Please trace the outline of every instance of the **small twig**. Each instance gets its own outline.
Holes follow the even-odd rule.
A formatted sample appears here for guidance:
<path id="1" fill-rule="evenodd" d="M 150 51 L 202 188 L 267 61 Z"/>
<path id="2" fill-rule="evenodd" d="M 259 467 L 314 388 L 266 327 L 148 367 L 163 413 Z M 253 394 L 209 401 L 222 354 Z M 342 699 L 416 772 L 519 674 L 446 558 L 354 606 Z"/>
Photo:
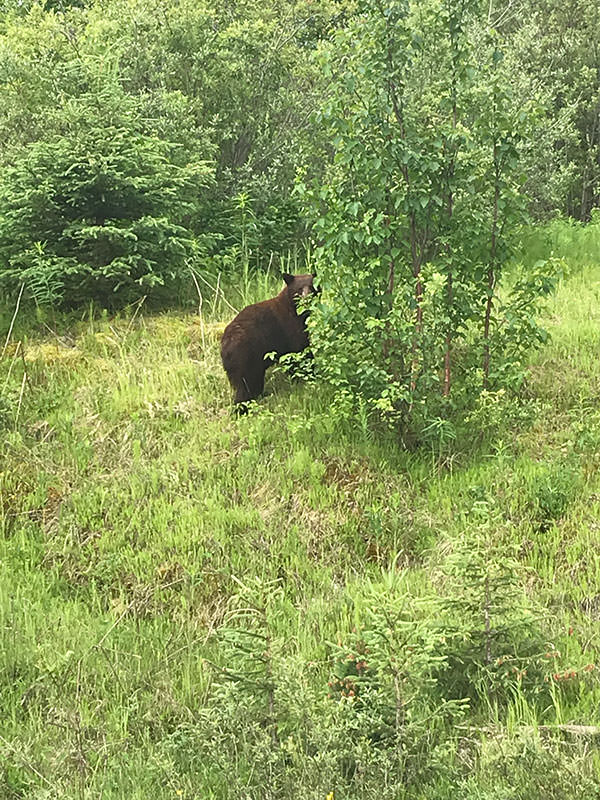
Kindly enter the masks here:
<path id="1" fill-rule="evenodd" d="M 78 766 L 80 771 L 81 778 L 83 779 L 89 769 L 89 763 L 83 748 L 83 734 L 81 726 L 81 716 L 79 712 L 75 712 L 73 716 L 77 749 L 79 760 Z"/>
<path id="2" fill-rule="evenodd" d="M 17 346 L 9 367 L 6 378 L 4 384 L 3 389 L 6 389 L 9 380 L 15 363 L 22 345 L 21 341 L 17 342 Z"/>
<path id="3" fill-rule="evenodd" d="M 168 665 L 171 660 L 176 657 L 180 653 L 190 649 L 195 645 L 203 641 L 203 637 L 199 637 L 182 646 L 176 649 L 165 655 L 164 661 Z"/>
<path id="4" fill-rule="evenodd" d="M 203 303 L 203 299 L 201 291 L 196 277 L 193 271 L 194 270 L 190 270 L 192 277 L 198 296 L 199 300 L 198 311 L 198 315 L 201 315 L 201 312 Z"/>
<path id="5" fill-rule="evenodd" d="M 42 322 L 43 327 L 54 337 L 61 346 L 66 347 L 75 347 L 75 340 L 72 335 L 68 333 L 63 336 L 59 336 L 54 329 L 49 326 L 46 322 Z"/>
<path id="6" fill-rule="evenodd" d="M 92 773 L 92 780 L 96 775 L 100 766 L 101 762 L 103 766 L 103 779 L 100 790 L 99 800 L 101 800 L 104 794 L 104 790 L 106 781 L 107 768 L 108 758 L 108 754 L 104 752 L 102 759 L 98 759 L 98 762 Z M 105 743 L 104 748 L 108 747 Z"/>
<path id="7" fill-rule="evenodd" d="M 214 292 L 218 290 L 205 278 L 198 272 L 197 277 L 204 283 Z M 221 292 L 222 299 L 225 303 L 233 312 L 237 314 L 238 310 L 227 300 L 222 291 Z"/>
<path id="8" fill-rule="evenodd" d="M 512 12 L 513 4 L 512 0 L 510 1 L 507 6 L 498 16 L 495 20 L 491 21 L 491 18 L 488 18 L 488 23 L 491 28 L 497 28 L 503 23 L 508 21 L 523 9 L 523 4 L 521 4 Z"/>
<path id="9" fill-rule="evenodd" d="M 76 692 L 76 701 L 79 706 L 81 686 L 81 669 L 82 663 L 79 659 L 77 666 Z"/>
<path id="10" fill-rule="evenodd" d="M 214 318 L 216 308 L 216 304 L 218 299 L 218 295 L 220 290 L 220 285 L 221 273 L 219 272 L 217 279 L 217 283 L 214 296 L 212 310 L 212 315 Z M 222 290 L 221 293 L 223 295 Z"/>
<path id="11" fill-rule="evenodd" d="M 56 429 L 52 426 L 50 426 L 48 430 L 41 440 L 40 439 L 40 444 L 42 444 L 47 440 L 50 435 L 56 431 Z"/>
<path id="12" fill-rule="evenodd" d="M 4 356 L 8 346 L 11 336 L 14 325 L 18 312 L 22 295 L 24 290 L 24 282 L 21 286 L 17 301 L 16 306 L 11 322 L 5 343 L 0 358 Z"/>
<path id="13" fill-rule="evenodd" d="M 260 688 L 267 691 L 268 691 L 271 685 L 267 682 L 256 681 L 250 679 L 245 675 L 240 674 L 226 668 L 221 667 L 210 660 L 204 657 L 203 662 L 209 665 L 222 674 L 228 679 L 234 681 L 238 681 L 249 686 Z M 253 674 L 258 674 L 258 670 L 257 672 Z"/>
<path id="14" fill-rule="evenodd" d="M 204 323 L 202 315 L 203 297 L 197 280 L 193 270 L 190 268 L 191 275 L 196 288 L 199 300 L 198 309 L 198 316 L 200 321 L 201 331 L 202 345 L 204 350 L 205 344 L 205 340 Z"/>
<path id="15" fill-rule="evenodd" d="M 28 389 L 31 389 L 31 385 L 28 376 L 27 371 L 27 367 L 25 359 L 25 353 L 23 343 L 19 341 L 15 354 L 15 358 L 18 351 L 20 352 L 21 362 L 22 362 L 23 370 L 25 376 Z"/>
<path id="16" fill-rule="evenodd" d="M 147 297 L 145 294 L 138 302 L 136 309 L 129 323 L 125 332 L 125 336 L 128 334 L 134 321 L 135 321 L 136 317 Z"/>
<path id="17" fill-rule="evenodd" d="M 115 621 L 107 630 L 98 642 L 90 648 L 88 652 L 91 652 L 93 649 L 100 648 L 103 643 L 110 634 L 117 626 L 130 610 L 132 609 L 136 602 L 136 599 L 133 599 L 127 606 L 121 614 Z"/>
<path id="18" fill-rule="evenodd" d="M 24 372 L 22 381 L 21 386 L 18 404 L 17 411 L 15 419 L 14 428 L 16 431 L 22 403 L 22 402 L 25 385 L 28 373 Z"/>
<path id="19" fill-rule="evenodd" d="M 120 688 L 125 698 L 126 692 L 124 687 L 114 665 L 109 657 L 107 649 L 101 646 L 97 646 L 97 648 L 104 656 L 114 676 L 116 681 Z"/>

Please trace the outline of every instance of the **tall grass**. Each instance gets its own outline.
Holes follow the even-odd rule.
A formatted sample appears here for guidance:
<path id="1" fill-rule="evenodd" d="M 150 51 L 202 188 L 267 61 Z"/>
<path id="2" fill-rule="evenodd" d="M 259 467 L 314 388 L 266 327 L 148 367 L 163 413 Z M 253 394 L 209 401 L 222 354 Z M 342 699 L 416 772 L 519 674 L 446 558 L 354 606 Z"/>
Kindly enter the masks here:
<path id="1" fill-rule="evenodd" d="M 600 767 L 598 752 L 600 613 L 599 345 L 598 262 L 578 239 L 587 229 L 573 231 L 576 255 L 570 260 L 565 228 L 552 240 L 573 267 L 546 309 L 553 338 L 531 361 L 528 403 L 503 407 L 501 423 L 486 430 L 479 451 L 457 439 L 452 453 L 404 452 L 389 434 L 374 435 L 364 426 L 341 426 L 329 416 L 327 394 L 272 374 L 256 412 L 239 421 L 230 415 L 230 392 L 219 361 L 218 336 L 235 309 L 278 291 L 276 271 L 245 272 L 236 287 L 217 276 L 193 287 L 202 313 L 148 314 L 143 304 L 112 318 L 87 312 L 66 322 L 40 312 L 35 322 L 18 317 L 0 369 L 0 798 L 320 798 L 454 798 L 586 799 L 598 796 Z M 435 659 L 465 651 L 440 616 L 450 560 L 482 524 L 494 546 L 517 554 L 518 570 L 512 577 L 524 591 L 541 650 L 531 657 L 532 686 L 492 683 L 481 702 L 454 709 L 444 688 L 461 676 L 438 670 Z M 327 695 L 336 664 L 360 646 L 361 635 L 379 642 L 360 691 L 371 702 L 351 703 Z M 479 620 L 454 619 L 460 630 L 485 628 L 485 602 Z M 528 257 L 538 258 L 542 247 L 532 232 Z M 401 641 L 405 630 L 415 639 L 385 650 L 387 640 Z M 385 654 L 411 666 L 399 673 Z M 397 747 L 386 745 L 390 724 Z"/>
<path id="2" fill-rule="evenodd" d="M 537 226 L 526 229 L 523 234 L 522 254 L 525 258 L 525 263 L 532 263 L 538 260 L 547 258 L 552 255 L 558 258 L 564 258 L 573 272 L 582 268 L 597 264 L 600 250 L 600 216 L 594 211 L 591 223 L 584 223 L 571 219 L 558 218 L 542 226 Z"/>

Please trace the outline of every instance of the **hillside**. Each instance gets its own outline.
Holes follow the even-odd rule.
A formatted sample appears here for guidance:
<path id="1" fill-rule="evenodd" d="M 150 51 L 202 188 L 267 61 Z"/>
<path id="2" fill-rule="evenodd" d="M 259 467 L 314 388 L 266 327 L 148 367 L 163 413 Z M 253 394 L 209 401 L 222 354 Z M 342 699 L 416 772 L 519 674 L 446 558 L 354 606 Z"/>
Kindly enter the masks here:
<path id="1" fill-rule="evenodd" d="M 272 374 L 267 396 L 247 419 L 230 416 L 230 394 L 218 355 L 218 337 L 234 308 L 269 294 L 276 282 L 268 277 L 204 302 L 202 314 L 151 314 L 136 306 L 118 318 L 88 316 L 68 325 L 20 310 L 0 365 L 0 796 L 8 799 L 277 798 L 430 798 L 589 800 L 600 795 L 600 563 L 600 264 L 578 255 L 570 242 L 571 268 L 544 312 L 551 339 L 532 359 L 525 399 L 489 395 L 472 417 L 469 437 L 449 441 L 442 436 L 409 453 L 389 435 L 331 419 L 326 393 Z"/>

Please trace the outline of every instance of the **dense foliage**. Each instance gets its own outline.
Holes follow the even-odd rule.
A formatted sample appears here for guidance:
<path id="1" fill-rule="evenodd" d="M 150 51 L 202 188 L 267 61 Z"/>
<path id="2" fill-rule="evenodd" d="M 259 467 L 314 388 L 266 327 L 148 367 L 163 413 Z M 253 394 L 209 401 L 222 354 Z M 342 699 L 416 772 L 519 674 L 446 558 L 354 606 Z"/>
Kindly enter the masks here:
<path id="1" fill-rule="evenodd" d="M 541 263 L 500 291 L 502 274 L 515 248 L 517 227 L 523 223 L 525 204 L 519 160 L 520 148 L 531 132 L 534 108 L 515 98 L 499 35 L 491 29 L 481 35 L 474 21 L 478 3 L 435 2 L 361 3 L 361 12 L 336 38 L 327 55 L 324 68 L 331 78 L 330 100 L 321 118 L 333 141 L 335 156 L 323 182 L 308 190 L 302 182 L 298 189 L 312 200 L 318 274 L 325 292 L 318 313 L 313 317 L 312 336 L 321 376 L 335 387 L 338 402 L 402 420 L 425 414 L 426 424 L 457 391 L 473 399 L 483 390 L 519 384 L 523 350 L 545 335 L 532 324 L 532 304 L 552 287 L 552 264 Z"/>
<path id="2" fill-rule="evenodd" d="M 0 119 L 2 253 L 0 257 L 0 280 L 14 295 L 24 281 L 28 294 L 41 301 L 55 299 L 55 293 L 40 294 L 40 285 L 61 283 L 65 302 L 73 304 L 92 299 L 106 304 L 107 274 L 114 275 L 110 290 L 141 280 L 140 293 L 168 279 L 171 299 L 180 284 L 182 256 L 198 250 L 198 269 L 214 271 L 239 267 L 240 260 L 265 262 L 293 246 L 299 230 L 298 210 L 289 197 L 297 164 L 317 161 L 318 144 L 308 122 L 323 84 L 312 54 L 331 26 L 340 22 L 344 5 L 326 1 L 214 3 L 132 3 L 119 1 L 84 5 L 16 5 L 0 15 L 0 81 L 4 90 Z M 113 191 L 121 195 L 124 218 L 145 219 L 144 231 L 131 230 L 132 237 L 115 233 L 127 227 L 93 173 L 104 162 Z M 47 209 L 30 195 L 38 183 L 45 188 L 46 204 L 64 206 L 47 222 L 35 219 Z M 85 261 L 90 249 L 80 237 L 84 228 L 88 239 L 111 240 L 111 251 Z M 89 175 L 67 172 L 69 147 L 74 159 L 90 160 Z M 152 249 L 165 239 L 173 244 L 159 265 Z M 80 263 L 81 282 L 72 270 L 72 259 Z M 124 184 L 137 181 L 134 198 Z M 147 183 L 149 197 L 139 206 Z M 130 298 L 125 291 L 119 295 L 122 304 Z M 88 279 L 98 269 L 98 281 Z"/>
<path id="3" fill-rule="evenodd" d="M 189 153 L 181 153 L 181 146 L 140 130 L 132 100 L 115 89 L 100 95 L 84 95 L 67 103 L 61 131 L 23 147 L 5 171 L 0 189 L 0 258 L 5 257 L 9 267 L 0 274 L 0 285 L 9 289 L 20 283 L 26 285 L 29 295 L 41 303 L 61 302 L 76 306 L 94 297 L 104 305 L 114 304 L 117 292 L 120 304 L 183 276 L 187 259 L 197 251 L 204 237 L 192 237 L 184 222 L 192 215 L 211 176 L 209 167 L 199 161 L 189 163 Z"/>
<path id="4" fill-rule="evenodd" d="M 557 209 L 584 222 L 590 219 L 592 209 L 598 206 L 600 199 L 600 7 L 592 0 L 572 0 L 566 4 L 551 0 L 527 0 L 517 9 L 509 7 L 495 18 L 509 35 L 513 82 L 523 99 L 536 97 L 542 108 L 535 135 L 526 148 L 527 191 L 532 201 L 532 211 L 537 218 L 544 218 Z"/>
<path id="5" fill-rule="evenodd" d="M 292 186 L 298 168 L 310 177 L 322 177 L 333 155 L 329 132 L 315 111 L 330 103 L 342 102 L 322 64 L 322 52 L 334 43 L 333 62 L 343 58 L 344 37 L 363 17 L 368 4 L 334 0 L 206 2 L 155 0 L 150 4 L 117 0 L 83 3 L 5 2 L 0 9 L 0 79 L 3 101 L 0 111 L 0 226 L 2 233 L 0 276 L 4 290 L 15 296 L 25 283 L 26 295 L 44 303 L 59 297 L 71 305 L 92 299 L 104 304 L 114 288 L 128 289 L 111 295 L 111 302 L 124 304 L 139 281 L 141 294 L 166 282 L 163 299 L 174 299 L 181 287 L 183 255 L 197 254 L 195 268 L 204 272 L 234 272 L 245 264 L 265 266 L 286 257 L 302 258 L 308 230 Z M 433 190 L 430 205 L 417 213 L 423 223 L 437 197 L 447 206 L 451 195 L 457 226 L 462 210 L 458 183 L 480 193 L 483 164 L 461 126 L 477 139 L 478 134 L 468 123 L 491 102 L 490 32 L 502 37 L 502 87 L 510 86 L 512 108 L 536 108 L 526 127 L 517 119 L 509 120 L 531 213 L 542 217 L 558 210 L 587 220 L 598 199 L 598 29 L 598 10 L 594 2 L 491 4 L 475 1 L 450 8 L 441 3 L 425 5 L 406 55 L 412 63 L 398 99 L 421 96 L 429 118 L 423 121 L 423 141 L 405 141 L 424 157 L 408 165 L 421 193 Z M 164 180 L 164 197 L 151 199 L 139 215 L 149 221 L 136 244 L 117 233 L 127 227 L 110 206 L 85 216 L 94 201 L 94 181 L 85 179 L 76 192 L 89 186 L 90 195 L 83 204 L 73 201 L 74 182 L 56 148 L 99 162 L 118 145 L 112 138 L 116 127 L 130 137 L 124 174 L 156 186 Z M 36 205 L 29 188 L 45 185 L 46 203 L 72 206 L 45 225 L 35 218 Z M 85 261 L 89 250 L 79 233 L 95 226 L 98 239 L 112 239 L 113 252 Z M 167 226 L 172 247 L 159 265 L 152 250 L 161 240 L 158 229 L 148 232 L 158 219 Z M 476 205 L 489 216 L 492 198 L 487 190 Z M 391 68 L 402 68 L 395 40 Z M 456 130 L 452 131 L 453 104 L 458 113 Z M 383 15 L 398 15 L 396 2 Z M 374 28 L 372 47 L 382 42 Z M 477 79 L 467 73 L 476 65 Z"/>

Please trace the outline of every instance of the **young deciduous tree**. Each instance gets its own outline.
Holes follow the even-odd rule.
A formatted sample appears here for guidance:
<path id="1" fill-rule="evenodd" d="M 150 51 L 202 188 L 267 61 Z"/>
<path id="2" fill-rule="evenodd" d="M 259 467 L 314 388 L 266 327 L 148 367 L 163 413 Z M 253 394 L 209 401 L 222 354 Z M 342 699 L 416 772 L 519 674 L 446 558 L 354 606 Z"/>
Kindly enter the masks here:
<path id="1" fill-rule="evenodd" d="M 318 313 L 312 316 L 312 340 L 322 376 L 335 387 L 339 402 L 353 407 L 358 403 L 397 422 L 440 415 L 462 393 L 472 395 L 497 382 L 505 359 L 496 335 L 505 323 L 498 297 L 499 279 L 511 253 L 512 234 L 523 218 L 516 141 L 527 133 L 527 110 L 513 104 L 498 37 L 479 22 L 477 2 L 395 0 L 383 6 L 374 0 L 365 0 L 347 30 L 340 32 L 323 66 L 331 81 L 331 100 L 320 116 L 331 132 L 336 154 L 325 184 L 309 190 L 301 180 L 298 191 L 311 195 L 318 268 L 323 294 Z"/>

